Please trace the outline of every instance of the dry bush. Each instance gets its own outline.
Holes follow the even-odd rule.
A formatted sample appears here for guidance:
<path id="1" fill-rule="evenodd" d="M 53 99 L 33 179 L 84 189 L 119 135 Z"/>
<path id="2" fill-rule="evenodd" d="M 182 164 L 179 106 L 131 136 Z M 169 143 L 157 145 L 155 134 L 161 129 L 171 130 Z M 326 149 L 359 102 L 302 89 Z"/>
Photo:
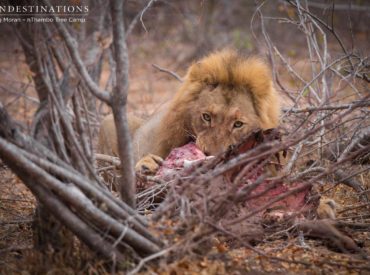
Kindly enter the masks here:
<path id="1" fill-rule="evenodd" d="M 80 44 L 95 45 L 90 49 L 77 48 L 74 42 L 77 36 L 76 31 L 61 24 L 39 28 L 31 40 L 34 52 L 27 57 L 27 43 L 23 46 L 29 63 L 41 105 L 34 119 L 31 135 L 22 132 L 2 106 L 0 113 L 0 154 L 2 159 L 19 177 L 57 222 L 61 223 L 80 240 L 65 234 L 60 237 L 69 240 L 63 249 L 84 250 L 83 242 L 92 250 L 99 270 L 115 269 L 136 272 L 145 267 L 150 270 L 164 264 L 173 264 L 187 256 L 205 257 L 217 252 L 221 254 L 231 248 L 246 247 L 269 260 L 313 267 L 309 261 L 289 259 L 279 256 L 269 255 L 253 245 L 258 244 L 269 245 L 282 239 L 297 240 L 301 246 L 308 245 L 307 236 L 321 237 L 332 242 L 337 250 L 359 254 L 360 258 L 347 263 L 347 267 L 368 270 L 363 260 L 369 247 L 361 248 L 349 235 L 359 231 L 369 231 L 369 215 L 347 216 L 343 215 L 354 209 L 368 210 L 368 181 L 361 181 L 361 176 L 369 176 L 370 127 L 369 115 L 370 97 L 368 87 L 368 58 L 347 50 L 335 29 L 310 12 L 310 7 L 301 1 L 285 1 L 283 7 L 294 11 L 294 16 L 272 18 L 265 14 L 265 1 L 258 5 L 250 25 L 260 28 L 259 41 L 270 59 L 276 84 L 281 90 L 285 105 L 280 129 L 281 139 L 268 139 L 239 154 L 229 152 L 184 171 L 170 180 L 137 176 L 137 181 L 143 186 L 136 195 L 138 208 L 132 208 L 134 197 L 125 198 L 127 205 L 112 190 L 115 182 L 120 182 L 118 190 L 122 197 L 125 191 L 121 184 L 131 180 L 118 175 L 127 175 L 126 167 L 116 159 L 94 154 L 93 135 L 99 119 L 96 100 L 110 101 L 106 90 L 123 88 L 116 83 L 125 83 L 125 76 L 118 73 L 123 71 L 127 56 L 114 56 L 109 37 L 100 25 L 101 33 L 93 33 L 80 40 Z M 301 36 L 306 42 L 306 57 L 296 64 L 292 64 L 286 54 L 269 35 L 267 20 L 284 23 L 287 29 L 297 26 Z M 340 220 L 313 221 L 319 197 L 332 195 L 339 184 L 351 187 L 358 197 L 349 207 L 340 210 Z M 276 212 L 276 204 L 309 189 L 307 205 L 299 210 L 284 209 L 282 216 L 267 215 Z M 99 87 L 100 72 L 93 65 L 96 60 L 110 62 L 111 71 L 104 90 Z M 278 174 L 255 173 L 271 162 L 277 165 L 276 154 L 288 153 Z M 282 184 L 289 189 L 271 198 L 268 191 L 254 192 L 263 185 L 272 190 Z M 327 41 L 330 35 L 343 51 L 337 55 L 332 53 Z M 142 15 L 156 1 L 149 1 L 133 20 L 132 24 L 143 20 Z M 118 35 L 123 29 L 115 29 L 113 43 L 121 43 L 124 38 Z M 245 206 L 267 196 L 267 200 L 252 209 Z M 322 264 L 336 266 L 343 264 L 338 261 L 327 262 L 323 259 Z M 124 110 L 112 106 L 118 117 Z M 107 12 L 99 22 L 110 20 Z M 101 255 L 108 261 L 101 265 Z M 249 179 L 249 184 L 244 184 L 243 179 Z M 288 73 L 281 77 L 282 70 Z M 19 28 L 20 36 L 25 35 Z M 116 53 L 119 45 L 115 44 Z"/>

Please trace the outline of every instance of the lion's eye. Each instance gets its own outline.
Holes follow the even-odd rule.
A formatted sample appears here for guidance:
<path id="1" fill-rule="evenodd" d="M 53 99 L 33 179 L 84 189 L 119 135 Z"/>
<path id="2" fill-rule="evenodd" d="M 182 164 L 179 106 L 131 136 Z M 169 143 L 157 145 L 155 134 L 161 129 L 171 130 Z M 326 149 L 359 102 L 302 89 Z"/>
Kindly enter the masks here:
<path id="1" fill-rule="evenodd" d="M 207 122 L 210 122 L 211 121 L 211 117 L 210 114 L 206 113 L 203 113 L 202 116 L 203 120 Z"/>
<path id="2" fill-rule="evenodd" d="M 236 128 L 241 128 L 244 124 L 244 123 L 240 121 L 236 121 L 236 123 L 235 121 L 233 127 Z"/>

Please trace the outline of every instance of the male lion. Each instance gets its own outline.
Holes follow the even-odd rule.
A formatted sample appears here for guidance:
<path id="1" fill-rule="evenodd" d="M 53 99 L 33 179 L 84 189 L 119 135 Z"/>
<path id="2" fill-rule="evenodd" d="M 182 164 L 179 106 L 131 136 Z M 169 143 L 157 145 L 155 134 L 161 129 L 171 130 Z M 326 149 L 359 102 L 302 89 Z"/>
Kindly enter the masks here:
<path id="1" fill-rule="evenodd" d="M 269 68 L 262 60 L 256 57 L 242 57 L 232 50 L 224 50 L 213 53 L 190 66 L 184 81 L 179 90 L 171 101 L 165 104 L 145 122 L 129 115 L 129 126 L 133 140 L 133 148 L 136 165 L 136 172 L 155 173 L 159 167 L 161 160 L 167 156 L 173 148 L 182 146 L 193 140 L 202 151 L 209 155 L 216 155 L 226 150 L 230 146 L 236 144 L 253 130 L 274 128 L 278 125 L 280 108 L 279 97 L 273 86 Z M 108 116 L 102 123 L 99 136 L 99 145 L 101 153 L 117 155 L 116 133 L 112 116 Z"/>

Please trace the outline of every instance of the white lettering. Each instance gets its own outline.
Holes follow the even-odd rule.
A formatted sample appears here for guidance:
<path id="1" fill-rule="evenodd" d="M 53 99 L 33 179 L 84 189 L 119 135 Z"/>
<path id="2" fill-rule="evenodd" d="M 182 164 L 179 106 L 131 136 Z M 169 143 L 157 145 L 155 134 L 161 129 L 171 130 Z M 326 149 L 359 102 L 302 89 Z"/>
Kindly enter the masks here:
<path id="1" fill-rule="evenodd" d="M 86 19 L 84 18 L 69 18 L 69 22 L 76 23 L 77 22 L 81 23 L 85 23 L 86 21 Z"/>

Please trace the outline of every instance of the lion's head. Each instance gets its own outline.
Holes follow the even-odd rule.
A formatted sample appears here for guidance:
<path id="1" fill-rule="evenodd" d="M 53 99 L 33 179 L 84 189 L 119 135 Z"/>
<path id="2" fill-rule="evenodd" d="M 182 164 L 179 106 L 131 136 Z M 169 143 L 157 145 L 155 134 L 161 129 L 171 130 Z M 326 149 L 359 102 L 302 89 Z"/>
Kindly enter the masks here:
<path id="1" fill-rule="evenodd" d="M 278 125 L 280 105 L 278 96 L 273 86 L 269 68 L 261 59 L 254 57 L 243 57 L 231 50 L 224 50 L 212 54 L 204 58 L 190 67 L 187 74 L 184 85 L 177 95 L 175 101 L 182 102 L 182 106 L 186 106 L 186 128 L 195 139 L 198 146 L 207 154 L 215 155 L 224 151 L 230 146 L 236 144 L 253 130 L 273 128 Z"/>

